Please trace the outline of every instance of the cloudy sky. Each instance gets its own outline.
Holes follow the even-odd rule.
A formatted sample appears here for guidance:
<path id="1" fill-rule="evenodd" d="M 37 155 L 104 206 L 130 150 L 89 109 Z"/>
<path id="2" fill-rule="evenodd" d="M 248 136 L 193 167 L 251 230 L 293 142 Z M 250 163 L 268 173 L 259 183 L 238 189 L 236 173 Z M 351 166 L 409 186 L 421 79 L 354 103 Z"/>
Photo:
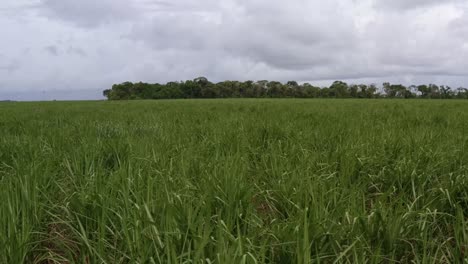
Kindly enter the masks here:
<path id="1" fill-rule="evenodd" d="M 389 81 L 407 84 L 432 83 L 450 85 L 454 87 L 468 86 L 468 1 L 462 0 L 204 0 L 0 0 L 0 100 L 101 99 L 101 91 L 116 83 L 127 81 L 165 82 L 205 76 L 212 81 L 231 80 L 257 80 L 264 79 L 284 81 L 290 80 L 307 81 L 319 85 L 327 85 L 332 81 L 338 79 L 354 83 L 378 83 Z"/>

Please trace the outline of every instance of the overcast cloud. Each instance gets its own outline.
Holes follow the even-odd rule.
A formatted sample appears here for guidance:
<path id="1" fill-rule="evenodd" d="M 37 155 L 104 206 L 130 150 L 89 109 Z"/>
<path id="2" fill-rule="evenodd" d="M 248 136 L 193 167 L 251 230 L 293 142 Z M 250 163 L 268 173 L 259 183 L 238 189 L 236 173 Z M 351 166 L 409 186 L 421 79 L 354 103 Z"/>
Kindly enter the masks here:
<path id="1" fill-rule="evenodd" d="M 456 87 L 468 85 L 468 1 L 459 0 L 274 0 L 37 0 L 1 0 L 0 5 L 0 99 L 29 100 L 62 99 L 100 99 L 102 90 L 122 81 L 164 82 L 205 76 L 214 82 L 228 79 L 245 80 L 288 80 L 307 81 L 319 85 L 327 85 L 332 81 L 338 79 L 354 83 L 378 83 L 389 81 L 407 84 L 431 83 L 446 84 Z"/>

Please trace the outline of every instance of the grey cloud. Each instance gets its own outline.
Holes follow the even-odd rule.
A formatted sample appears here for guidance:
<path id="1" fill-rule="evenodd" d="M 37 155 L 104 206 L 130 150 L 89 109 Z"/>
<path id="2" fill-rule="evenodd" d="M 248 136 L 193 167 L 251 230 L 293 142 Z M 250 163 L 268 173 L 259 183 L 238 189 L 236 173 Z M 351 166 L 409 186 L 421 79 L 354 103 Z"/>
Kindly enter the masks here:
<path id="1" fill-rule="evenodd" d="M 438 8 L 430 11 L 401 14 L 386 13 L 380 16 L 371 23 L 367 28 L 363 38 L 372 44 L 368 50 L 370 57 L 374 60 L 373 64 L 378 66 L 382 69 L 386 69 L 396 74 L 413 74 L 417 75 L 421 74 L 430 73 L 434 75 L 460 75 L 462 67 L 468 57 L 468 51 L 464 46 L 464 40 L 453 36 L 453 23 L 459 19 L 453 19 L 458 16 L 458 10 L 454 7 L 442 9 Z M 466 29 L 468 24 L 460 25 L 460 27 Z M 447 14 L 441 16 L 442 12 Z"/>
<path id="2" fill-rule="evenodd" d="M 76 90 L 41 90 L 22 92 L 4 92 L 0 91 L 0 101 L 4 100 L 25 101 L 39 101 L 62 100 L 89 100 L 104 99 L 101 91 L 94 90 L 81 90 Z"/>
<path id="3" fill-rule="evenodd" d="M 461 0 L 375 0 L 375 6 L 380 9 L 385 10 L 409 10 L 417 8 L 429 7 L 429 6 L 449 4 L 454 3 L 461 2 Z"/>
<path id="4" fill-rule="evenodd" d="M 132 81 L 163 82 L 188 79 L 203 75 L 214 81 L 229 79 L 251 79 L 292 80 L 325 83 L 338 78 L 358 82 L 431 82 L 444 81 L 453 86 L 464 85 L 468 78 L 463 71 L 468 65 L 468 5 L 459 0 L 435 1 L 407 0 L 296 0 L 287 3 L 279 0 L 177 0 L 167 1 L 145 0 L 41 0 L 35 4 L 31 0 L 20 0 L 33 5 L 34 15 L 29 12 L 17 13 L 16 17 L 0 17 L 0 22 L 8 30 L 1 36 L 9 41 L 0 42 L 0 51 L 10 57 L 0 60 L 1 92 L 10 89 L 24 90 L 30 87 L 40 90 L 89 90 L 99 91 L 119 82 Z M 17 58 L 16 67 L 12 62 L 11 58 Z M 31 51 L 27 54 L 22 52 L 26 47 Z M 49 67 L 41 66 L 46 59 Z M 4 0 L 14 3 L 19 0 Z"/>
<path id="5" fill-rule="evenodd" d="M 15 72 L 20 69 L 20 65 L 21 66 L 18 60 L 11 60 L 7 59 L 7 57 L 1 54 L 0 55 L 0 73 L 3 71 L 8 73 L 10 74 Z"/>
<path id="6" fill-rule="evenodd" d="M 72 55 L 77 55 L 82 57 L 86 57 L 87 55 L 87 54 L 83 49 L 71 46 L 69 46 L 67 50 L 67 54 Z"/>
<path id="7" fill-rule="evenodd" d="M 256 63 L 264 63 L 274 68 L 295 70 L 312 68 L 317 65 L 337 63 L 345 57 L 347 52 L 353 51 L 357 46 L 356 30 L 350 15 L 345 16 L 333 9 L 333 4 L 322 4 L 330 12 L 325 14 L 319 9 L 310 9 L 299 6 L 285 7 L 273 1 L 276 5 L 271 2 L 257 0 L 249 3 L 233 2 L 229 5 L 221 6 L 215 12 L 209 8 L 190 13 L 186 11 L 175 12 L 167 16 L 158 16 L 150 21 L 143 21 L 135 27 L 129 37 L 136 40 L 141 40 L 157 50 L 171 49 L 186 50 L 206 50 L 217 51 L 215 56 L 234 57 L 241 57 L 251 60 Z M 334 24 L 329 23 L 336 20 Z"/>
<path id="8" fill-rule="evenodd" d="M 462 15 L 460 16 L 456 19 L 451 22 L 448 27 L 451 36 L 467 44 L 468 44 L 468 8 L 467 6 L 467 10 L 464 10 Z"/>
<path id="9" fill-rule="evenodd" d="M 48 46 L 44 47 L 44 50 L 49 54 L 55 56 L 59 56 L 59 51 L 57 47 L 53 45 Z"/>
<path id="10" fill-rule="evenodd" d="M 131 1 L 125 0 L 80 0 L 78 1 L 74 0 L 40 0 L 36 7 L 42 15 L 53 18 L 57 18 L 67 22 L 69 22 L 82 27 L 95 27 L 106 23 L 117 22 L 128 19 L 136 14 L 136 10 Z"/>

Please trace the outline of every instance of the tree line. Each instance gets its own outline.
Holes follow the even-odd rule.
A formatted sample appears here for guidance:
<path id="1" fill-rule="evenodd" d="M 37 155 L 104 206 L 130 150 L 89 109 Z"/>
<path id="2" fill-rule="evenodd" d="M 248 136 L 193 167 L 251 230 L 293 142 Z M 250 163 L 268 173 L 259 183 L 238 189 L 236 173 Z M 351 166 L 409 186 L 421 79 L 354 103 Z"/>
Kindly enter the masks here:
<path id="1" fill-rule="evenodd" d="M 289 81 L 285 83 L 264 80 L 258 81 L 247 81 L 243 82 L 237 81 L 228 81 L 213 83 L 204 77 L 195 78 L 197 79 L 178 82 L 171 82 L 164 84 L 157 83 L 153 84 L 138 82 L 139 83 L 126 82 L 119 84 L 114 84 L 111 89 L 107 89 L 103 91 L 103 95 L 109 100 L 157 99 L 207 98 L 416 98 L 439 99 L 468 99 L 468 89 L 462 87 L 455 89 L 445 85 L 439 86 L 434 84 L 405 86 L 400 84 L 383 83 L 382 87 L 378 87 L 374 84 L 369 85 L 363 84 L 347 84 L 346 82 L 336 81 L 328 87 L 319 87 L 306 83 L 300 84 L 295 81 Z"/>

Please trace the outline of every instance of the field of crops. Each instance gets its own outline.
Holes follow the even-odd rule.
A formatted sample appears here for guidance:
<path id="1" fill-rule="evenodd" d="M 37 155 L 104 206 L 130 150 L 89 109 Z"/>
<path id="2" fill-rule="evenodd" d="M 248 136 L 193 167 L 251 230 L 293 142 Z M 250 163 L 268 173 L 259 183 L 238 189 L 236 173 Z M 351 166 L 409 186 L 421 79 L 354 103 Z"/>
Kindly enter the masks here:
<path id="1" fill-rule="evenodd" d="M 468 263 L 468 101 L 394 100 L 354 100 L 232 99 L 226 100 L 205 100 L 82 102 L 0 103 L 0 263 L 358 263 Z"/>

